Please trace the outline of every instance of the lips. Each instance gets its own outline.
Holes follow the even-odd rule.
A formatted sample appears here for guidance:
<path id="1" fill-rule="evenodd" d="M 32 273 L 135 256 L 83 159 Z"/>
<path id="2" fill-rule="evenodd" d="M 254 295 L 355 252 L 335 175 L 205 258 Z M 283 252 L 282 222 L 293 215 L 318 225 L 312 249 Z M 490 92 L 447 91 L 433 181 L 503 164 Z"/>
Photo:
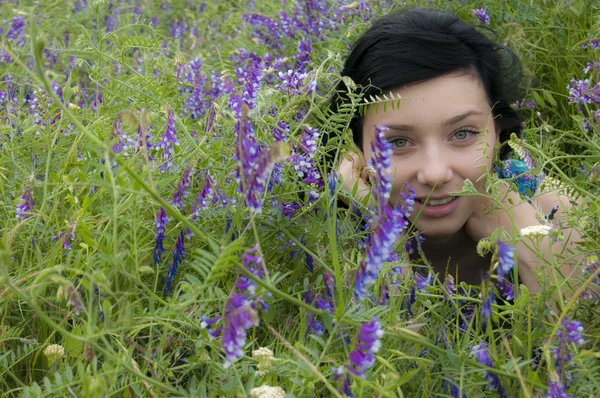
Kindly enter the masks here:
<path id="1" fill-rule="evenodd" d="M 444 199 L 432 200 L 430 199 L 426 205 L 422 202 L 422 198 L 415 201 L 415 214 L 420 213 L 422 216 L 436 218 L 444 217 L 449 215 L 455 211 L 460 201 L 460 197 L 447 197 Z"/>
<path id="2" fill-rule="evenodd" d="M 445 197 L 447 198 L 438 199 L 434 199 L 430 198 L 427 203 L 427 205 L 433 206 L 442 205 L 450 202 L 456 198 L 457 197 Z M 417 199 L 422 203 L 424 203 L 424 199 Z"/>

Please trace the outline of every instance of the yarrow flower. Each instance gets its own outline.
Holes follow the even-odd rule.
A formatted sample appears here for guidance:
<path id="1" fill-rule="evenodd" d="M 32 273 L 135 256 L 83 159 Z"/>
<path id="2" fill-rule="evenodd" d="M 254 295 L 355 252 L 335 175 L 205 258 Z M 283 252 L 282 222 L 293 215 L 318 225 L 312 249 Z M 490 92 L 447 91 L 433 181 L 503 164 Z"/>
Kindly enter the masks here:
<path id="1" fill-rule="evenodd" d="M 407 226 L 408 211 L 399 206 L 393 209 L 388 202 L 392 188 L 391 179 L 387 174 L 391 164 L 389 159 L 392 153 L 391 144 L 385 139 L 384 134 L 387 129 L 386 127 L 376 126 L 376 140 L 370 145 L 373 155 L 370 165 L 374 167 L 376 172 L 373 183 L 373 194 L 377 203 L 375 225 L 367 239 L 365 244 L 367 248 L 365 256 L 361 262 L 355 283 L 355 296 L 362 301 L 368 294 L 368 288 L 378 279 L 382 265 L 390 256 L 394 244 Z M 408 185 L 409 193 L 407 200 L 414 201 L 415 191 Z"/>
<path id="2" fill-rule="evenodd" d="M 515 263 L 514 254 L 516 249 L 506 244 L 499 239 L 497 240 L 498 250 L 498 265 L 497 272 L 499 281 L 511 272 L 510 271 L 514 268 Z"/>
<path id="3" fill-rule="evenodd" d="M 484 8 L 481 8 L 477 9 L 472 9 L 473 14 L 483 23 L 485 24 L 489 24 L 490 22 L 490 16 L 489 16 Z"/>
<path id="4" fill-rule="evenodd" d="M 535 226 L 529 226 L 524 228 L 520 230 L 520 233 L 522 237 L 526 237 L 537 238 L 545 236 L 549 234 L 552 230 L 552 226 L 546 225 L 537 225 Z"/>
<path id="5" fill-rule="evenodd" d="M 26 218 L 30 217 L 32 215 L 26 214 L 31 212 L 35 206 L 33 198 L 31 195 L 31 189 L 29 188 L 24 191 L 21 197 L 22 202 L 16 205 L 16 217 L 22 221 Z"/>
<path id="6" fill-rule="evenodd" d="M 380 338 L 384 335 L 384 333 L 377 318 L 375 316 L 370 322 L 362 324 L 359 330 L 355 344 L 355 348 L 349 355 L 349 360 L 350 362 L 346 367 L 350 372 L 360 377 L 364 377 L 365 372 L 373 366 L 375 362 L 374 354 L 378 352 L 381 346 Z"/>
<path id="7" fill-rule="evenodd" d="M 494 367 L 494 366 L 488 352 L 486 344 L 482 342 L 471 349 L 471 355 L 474 356 L 477 361 L 483 365 L 490 367 Z M 500 380 L 497 375 L 486 371 L 485 379 L 489 381 L 489 386 L 497 391 L 499 396 L 502 398 L 508 397 L 507 393 L 502 386 Z"/>
<path id="8" fill-rule="evenodd" d="M 275 358 L 273 352 L 269 348 L 261 347 L 257 350 L 252 350 L 252 357 L 258 361 L 258 371 L 256 372 L 257 376 L 261 376 L 267 373 L 271 368 L 272 362 Z"/>
<path id="9" fill-rule="evenodd" d="M 286 396 L 286 392 L 280 387 L 276 386 L 274 387 L 266 385 L 262 385 L 262 386 L 251 389 L 250 394 L 250 398 L 283 398 Z"/>
<path id="10" fill-rule="evenodd" d="M 65 351 L 63 346 L 56 344 L 52 344 L 50 345 L 44 349 L 43 353 L 46 357 L 47 358 L 49 363 L 52 364 L 54 363 L 65 356 Z"/>

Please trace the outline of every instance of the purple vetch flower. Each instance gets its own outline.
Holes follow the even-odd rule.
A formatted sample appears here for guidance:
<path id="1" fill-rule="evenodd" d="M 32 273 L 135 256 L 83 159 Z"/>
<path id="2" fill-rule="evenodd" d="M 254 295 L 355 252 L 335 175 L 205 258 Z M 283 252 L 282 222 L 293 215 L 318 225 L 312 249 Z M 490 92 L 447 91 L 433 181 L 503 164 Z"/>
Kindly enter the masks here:
<path id="1" fill-rule="evenodd" d="M 559 205 L 555 205 L 548 214 L 543 217 L 548 220 L 553 220 L 555 215 L 559 208 Z"/>
<path id="2" fill-rule="evenodd" d="M 285 122 L 279 121 L 277 124 L 277 126 L 273 128 L 273 138 L 275 142 L 281 142 L 286 141 L 288 136 L 290 132 L 290 124 Z"/>
<path id="3" fill-rule="evenodd" d="M 429 271 L 427 276 L 422 275 L 421 273 L 417 272 L 414 273 L 414 281 L 417 289 L 422 292 L 425 292 L 427 287 L 432 285 L 433 277 L 431 271 Z"/>
<path id="4" fill-rule="evenodd" d="M 523 99 L 520 101 L 515 102 L 514 106 L 515 108 L 519 108 L 534 109 L 535 107 L 535 100 L 532 100 L 528 102 L 524 102 L 527 100 Z"/>
<path id="5" fill-rule="evenodd" d="M 179 44 L 181 48 L 183 45 L 183 38 L 186 31 L 188 27 L 187 23 L 184 21 L 174 21 L 171 26 L 170 29 L 169 33 L 174 40 L 175 38 L 175 40 L 179 39 L 180 43 Z"/>
<path id="6" fill-rule="evenodd" d="M 583 71 L 585 74 L 589 74 L 593 69 L 600 70 L 600 59 L 599 61 L 593 62 L 588 62 L 586 66 L 583 70 Z"/>
<path id="7" fill-rule="evenodd" d="M 263 40 L 264 44 L 274 49 L 280 48 L 280 40 L 281 40 L 279 27 L 273 19 L 261 15 L 253 14 L 244 14 L 241 19 L 249 25 L 257 28 L 252 33 L 253 37 Z M 265 28 L 268 32 L 268 36 L 262 32 L 259 28 Z"/>
<path id="8" fill-rule="evenodd" d="M 456 289 L 454 279 L 449 273 L 446 277 L 445 286 L 445 291 L 447 296 L 449 297 L 453 295 L 456 291 Z"/>
<path id="9" fill-rule="evenodd" d="M 489 24 L 490 22 L 490 17 L 487 13 L 483 7 L 482 8 L 476 9 L 472 9 L 473 14 L 477 17 L 480 21 L 481 22 L 485 24 Z"/>
<path id="10" fill-rule="evenodd" d="M 578 80 L 577 81 L 574 77 L 567 86 L 567 88 L 569 91 L 569 103 L 585 104 L 587 103 L 591 104 L 600 105 L 600 83 L 595 84 L 593 87 L 590 87 L 590 79 Z"/>
<path id="11" fill-rule="evenodd" d="M 490 367 L 495 367 L 489 355 L 486 344 L 482 342 L 471 349 L 471 355 L 474 356 L 477 361 L 483 365 Z M 507 393 L 502 386 L 500 380 L 497 375 L 486 371 L 485 379 L 489 381 L 489 386 L 497 391 L 498 395 L 502 398 L 508 397 Z"/>
<path id="12" fill-rule="evenodd" d="M 189 189 L 191 185 L 190 176 L 191 171 L 191 167 L 188 167 L 184 172 L 175 192 L 172 199 L 171 203 L 177 208 L 181 209 L 185 204 L 183 199 L 189 195 Z"/>
<path id="13" fill-rule="evenodd" d="M 359 377 L 363 377 L 367 370 L 371 368 L 375 362 L 375 358 L 374 354 L 378 352 L 381 346 L 380 338 L 384 335 L 384 333 L 377 318 L 375 316 L 369 323 L 365 323 L 360 326 L 355 344 L 354 349 L 349 355 L 349 363 L 346 367 L 348 371 Z"/>
<path id="14" fill-rule="evenodd" d="M 115 123 L 113 127 L 113 134 L 118 141 L 112 146 L 112 151 L 117 154 L 123 152 L 128 153 L 125 151 L 135 148 L 135 141 L 124 132 L 121 129 L 120 124 L 121 122 L 119 117 Z"/>
<path id="15" fill-rule="evenodd" d="M 287 93 L 288 96 L 301 95 L 306 96 L 312 94 L 316 86 L 316 82 L 310 74 L 303 72 L 292 71 L 291 69 L 286 72 L 278 72 L 278 76 L 281 82 L 274 87 Z"/>
<path id="16" fill-rule="evenodd" d="M 183 230 L 178 236 L 176 244 L 176 248 L 173 252 L 173 261 L 165 277 L 165 293 L 168 297 L 171 293 L 171 287 L 173 283 L 175 275 L 177 272 L 179 266 L 182 262 L 185 255 L 184 236 Z"/>
<path id="17" fill-rule="evenodd" d="M 75 230 L 74 225 L 70 225 L 67 230 L 60 233 L 56 236 L 52 238 L 53 242 L 58 240 L 62 238 L 62 246 L 63 250 L 67 251 L 71 249 L 72 248 L 71 244 L 74 239 L 75 239 L 74 230 Z"/>
<path id="18" fill-rule="evenodd" d="M 297 53 L 294 58 L 295 62 L 295 71 L 306 72 L 306 65 L 311 61 L 312 57 L 312 41 L 308 38 L 299 41 L 297 48 Z"/>
<path id="19" fill-rule="evenodd" d="M 505 278 L 501 280 L 498 280 L 495 284 L 496 288 L 497 287 L 500 292 L 500 297 L 501 297 L 506 300 L 513 300 L 514 298 L 514 285 L 511 283 Z"/>
<path id="20" fill-rule="evenodd" d="M 253 307 L 250 301 L 245 297 L 240 295 L 234 290 L 231 294 L 227 302 L 224 316 L 223 337 L 222 344 L 226 354 L 224 368 L 227 369 L 235 362 L 245 354 L 243 350 L 246 340 L 247 330 L 255 326 L 259 325 L 258 313 Z"/>
<path id="21" fill-rule="evenodd" d="M 201 317 L 201 322 L 200 327 L 206 330 L 211 340 L 217 338 L 221 333 L 223 327 L 220 324 L 217 328 L 214 324 L 221 320 L 221 315 L 217 315 L 211 318 L 203 315 Z"/>
<path id="22" fill-rule="evenodd" d="M 572 398 L 572 396 L 568 395 L 563 386 L 559 381 L 550 381 L 548 391 L 546 397 L 549 398 Z"/>
<path id="23" fill-rule="evenodd" d="M 214 194 L 215 193 L 213 187 L 214 183 L 212 179 L 207 172 L 205 176 L 205 181 L 200 192 L 199 192 L 195 201 L 194 202 L 194 206 L 192 211 L 194 216 L 194 221 L 199 215 L 199 210 L 208 208 L 209 202 L 217 198 Z"/>
<path id="24" fill-rule="evenodd" d="M 392 186 L 391 179 L 387 174 L 388 170 L 391 165 L 389 158 L 391 154 L 391 144 L 384 137 L 385 127 L 376 126 L 376 139 L 371 145 L 373 156 L 370 163 L 376 170 L 373 183 L 374 196 L 377 202 L 375 224 L 366 241 L 366 254 L 361 262 L 355 283 L 355 296 L 361 300 L 368 295 L 367 289 L 378 279 L 383 262 L 388 260 L 394 244 L 408 224 L 405 218 L 408 214 L 401 205 L 394 208 L 388 203 Z M 408 199 L 412 201 L 414 197 Z"/>
<path id="25" fill-rule="evenodd" d="M 481 310 L 482 322 L 482 328 L 484 331 L 487 327 L 488 321 L 492 314 L 492 309 L 491 305 L 495 302 L 495 297 L 493 289 L 489 289 L 488 294 L 484 294 L 483 299 Z"/>
<path id="26" fill-rule="evenodd" d="M 581 47 L 584 48 L 598 49 L 600 45 L 600 38 L 598 39 L 590 39 L 586 40 L 582 43 Z"/>
<path id="27" fill-rule="evenodd" d="M 459 386 L 455 384 L 453 380 L 451 378 L 451 381 L 445 380 L 443 384 L 443 389 L 445 390 L 449 390 L 449 393 L 452 398 L 467 398 L 467 396 L 464 392 L 461 394 Z"/>
<path id="28" fill-rule="evenodd" d="M 302 208 L 302 206 L 294 203 L 292 202 L 287 202 L 283 201 L 280 206 L 283 216 L 287 218 L 292 218 L 295 214 L 297 210 Z"/>
<path id="29" fill-rule="evenodd" d="M 499 239 L 497 240 L 498 252 L 498 265 L 497 270 L 498 280 L 502 280 L 505 276 L 509 274 L 514 267 L 515 262 L 514 255 L 516 249 L 504 243 Z"/>
<path id="30" fill-rule="evenodd" d="M 167 126 L 165 132 L 161 140 L 154 148 L 158 150 L 162 149 L 162 155 L 161 155 L 163 164 L 158 168 L 163 171 L 173 168 L 173 162 L 172 160 L 174 152 L 174 146 L 179 146 L 179 140 L 177 139 L 175 127 L 174 112 L 171 110 L 168 111 Z"/>
<path id="31" fill-rule="evenodd" d="M 261 214 L 262 210 L 263 198 L 267 180 L 274 167 L 275 163 L 286 158 L 289 154 L 289 147 L 284 143 L 279 142 L 272 145 L 269 151 L 261 154 L 254 165 L 252 172 L 248 178 L 245 192 L 246 204 L 253 213 Z"/>
<path id="32" fill-rule="evenodd" d="M 155 240 L 156 240 L 154 249 L 153 258 L 155 267 L 161 261 L 162 253 L 164 252 L 164 248 L 163 244 L 165 236 L 165 228 L 169 221 L 166 211 L 162 206 L 156 214 L 156 218 L 155 225 L 156 229 L 155 236 Z"/>
<path id="33" fill-rule="evenodd" d="M 24 29 L 26 21 L 24 16 L 16 16 L 12 21 L 11 26 L 8 32 L 5 37 L 7 39 L 11 39 L 20 47 L 24 45 L 25 41 L 25 36 Z"/>
<path id="34" fill-rule="evenodd" d="M 31 216 L 31 214 L 26 214 L 31 212 L 35 205 L 33 198 L 31 195 L 31 188 L 27 188 L 21 196 L 21 203 L 16 205 L 16 217 L 21 221 Z"/>
<path id="35" fill-rule="evenodd" d="M 563 380 L 566 376 L 566 367 L 574 356 L 569 347 L 569 343 L 573 343 L 579 345 L 583 344 L 584 340 L 582 336 L 583 328 L 580 322 L 575 320 L 571 321 L 564 317 L 561 323 L 561 328 L 557 331 L 556 335 L 558 342 L 557 348 L 553 350 L 553 352 L 556 362 L 556 369 Z"/>

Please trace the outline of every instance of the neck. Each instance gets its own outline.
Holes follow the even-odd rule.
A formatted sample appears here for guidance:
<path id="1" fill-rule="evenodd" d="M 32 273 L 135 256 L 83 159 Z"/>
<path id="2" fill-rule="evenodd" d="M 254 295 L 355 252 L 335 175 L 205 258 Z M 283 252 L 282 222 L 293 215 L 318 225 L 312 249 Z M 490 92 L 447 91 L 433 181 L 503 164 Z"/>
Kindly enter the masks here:
<path id="1" fill-rule="evenodd" d="M 473 245 L 474 241 L 467 235 L 465 227 L 464 227 L 456 233 L 452 235 L 444 236 L 436 236 L 430 237 L 424 234 L 425 240 L 422 245 L 424 252 L 435 251 L 445 251 L 450 249 L 454 250 L 461 247 L 468 245 Z"/>

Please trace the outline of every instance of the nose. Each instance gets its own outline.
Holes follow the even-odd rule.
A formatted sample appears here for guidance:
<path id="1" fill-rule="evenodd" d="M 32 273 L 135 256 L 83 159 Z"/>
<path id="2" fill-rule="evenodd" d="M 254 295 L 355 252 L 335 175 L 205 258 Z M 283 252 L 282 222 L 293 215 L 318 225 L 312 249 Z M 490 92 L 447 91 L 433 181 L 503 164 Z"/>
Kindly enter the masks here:
<path id="1" fill-rule="evenodd" d="M 423 152 L 419 160 L 417 174 L 417 180 L 419 184 L 433 187 L 435 186 L 439 187 L 453 179 L 453 173 L 450 161 L 447 155 L 438 150 L 430 149 L 430 150 Z"/>

